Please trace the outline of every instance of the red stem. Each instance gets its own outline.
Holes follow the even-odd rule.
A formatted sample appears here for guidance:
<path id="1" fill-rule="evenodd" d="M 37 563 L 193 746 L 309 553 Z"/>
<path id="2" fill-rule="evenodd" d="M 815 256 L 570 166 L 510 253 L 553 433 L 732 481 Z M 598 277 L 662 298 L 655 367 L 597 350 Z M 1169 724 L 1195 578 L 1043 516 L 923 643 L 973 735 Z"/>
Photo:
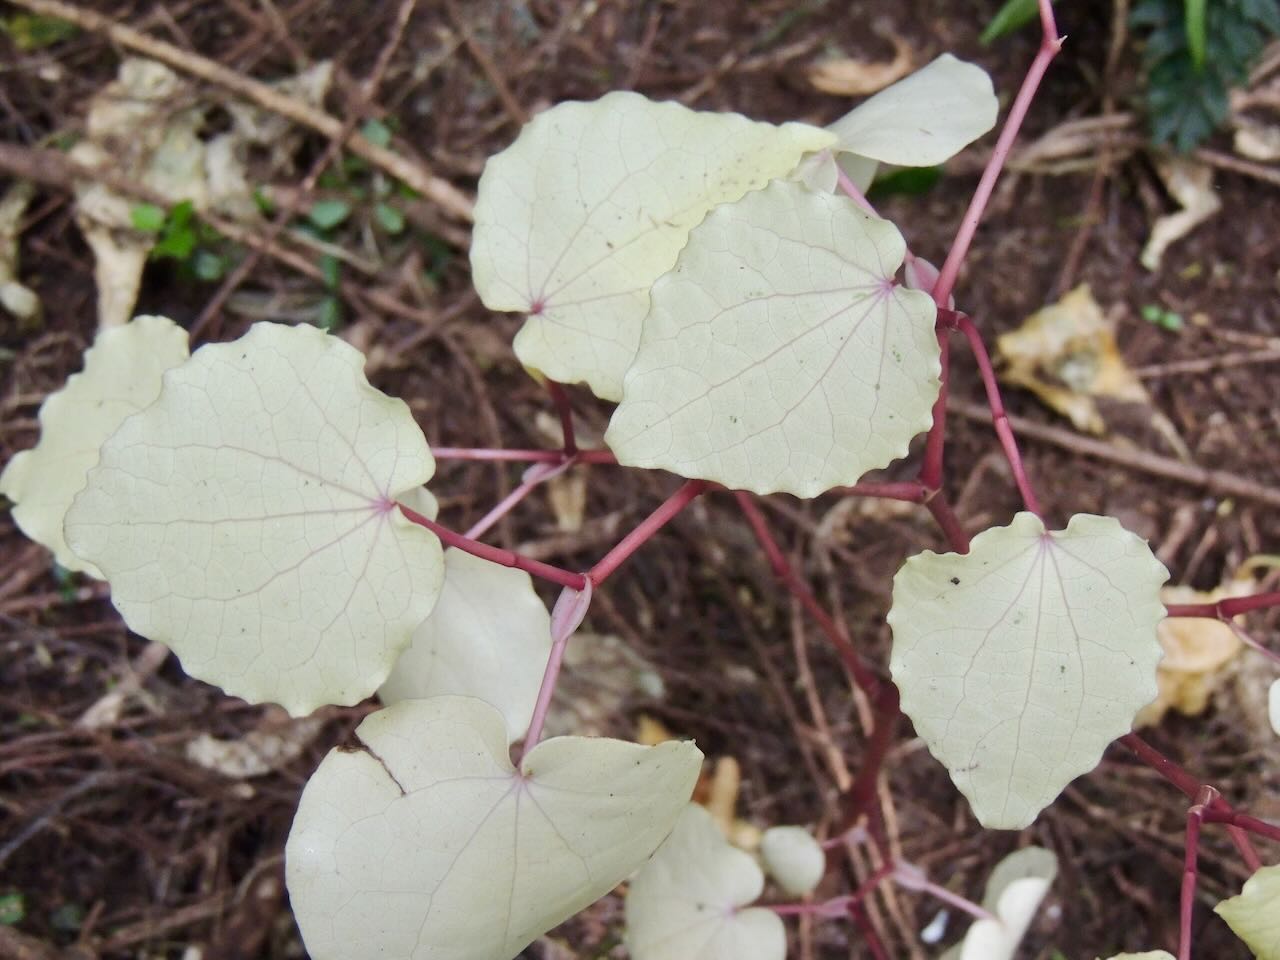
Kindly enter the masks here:
<path id="1" fill-rule="evenodd" d="M 933 417 L 932 424 L 927 436 L 924 456 L 919 475 L 920 482 L 930 490 L 939 490 L 942 484 L 946 424 L 946 406 L 948 393 L 950 352 L 948 330 L 940 324 L 935 328 L 940 350 L 940 386 L 938 395 L 933 407 Z"/>
<path id="2" fill-rule="evenodd" d="M 956 516 L 945 496 L 939 492 L 925 500 L 925 504 L 945 535 L 954 553 L 967 554 L 970 548 L 970 541 L 967 533 Z"/>
<path id="3" fill-rule="evenodd" d="M 864 496 L 918 503 L 924 503 L 928 497 L 929 491 L 922 483 L 914 481 L 905 482 L 860 482 L 854 485 L 834 488 L 832 492 L 858 496 Z"/>
<path id="4" fill-rule="evenodd" d="M 561 423 L 563 442 L 563 451 L 566 456 L 571 457 L 578 452 L 576 444 L 572 415 L 572 407 L 567 392 L 562 385 L 552 380 L 547 380 L 547 387 Z"/>
<path id="5" fill-rule="evenodd" d="M 1224 599 L 1214 603 L 1194 604 L 1175 604 L 1166 606 L 1167 615 L 1171 617 L 1196 617 L 1217 619 L 1226 621 L 1241 614 L 1256 610 L 1280 606 L 1280 590 L 1247 596 Z"/>
<path id="6" fill-rule="evenodd" d="M 470 554 L 500 565 L 522 570 L 534 576 L 577 590 L 583 590 L 586 585 L 586 578 L 581 574 L 528 558 L 514 552 L 472 540 L 444 526 L 401 504 L 397 504 L 402 514 L 411 521 L 433 532 L 447 545 L 456 547 Z"/>
<path id="7" fill-rule="evenodd" d="M 1180 923 L 1178 960 L 1191 960 L 1192 930 L 1192 920 L 1197 876 L 1199 836 L 1205 812 L 1217 796 L 1217 791 L 1210 787 L 1204 787 L 1198 796 L 1198 801 L 1189 808 L 1187 814 L 1184 853 L 1184 865 L 1180 895 Z"/>
<path id="8" fill-rule="evenodd" d="M 735 496 L 759 544 L 764 551 L 774 573 L 816 621 L 837 651 L 853 679 L 874 702 L 879 699 L 882 682 L 860 656 L 849 638 L 823 608 L 811 591 L 792 568 L 770 531 L 766 520 L 750 494 L 739 490 Z"/>
<path id="9" fill-rule="evenodd" d="M 710 486 L 709 482 L 702 480 L 689 480 L 684 484 L 590 569 L 585 578 L 597 587 L 609 576 L 633 553 Z"/>
<path id="10" fill-rule="evenodd" d="M 955 324 L 966 337 L 982 377 L 993 419 L 994 427 L 1012 471 L 1027 510 L 1040 517 L 1041 508 L 1029 481 L 1002 400 L 991 361 L 980 334 L 970 318 L 962 313 L 955 313 Z"/>
<path id="11" fill-rule="evenodd" d="M 945 307 L 954 290 L 959 272 L 1000 174 L 1037 90 L 1050 63 L 1061 47 L 1049 0 L 1039 0 L 1043 34 L 1041 46 L 1024 79 L 956 235 L 931 293 L 939 307 Z"/>
<path id="12" fill-rule="evenodd" d="M 613 453 L 607 450 L 578 450 L 570 457 L 560 450 L 477 448 L 433 447 L 431 453 L 436 460 L 539 462 L 561 463 L 571 459 L 578 463 L 605 464 L 616 464 L 616 459 Z"/>

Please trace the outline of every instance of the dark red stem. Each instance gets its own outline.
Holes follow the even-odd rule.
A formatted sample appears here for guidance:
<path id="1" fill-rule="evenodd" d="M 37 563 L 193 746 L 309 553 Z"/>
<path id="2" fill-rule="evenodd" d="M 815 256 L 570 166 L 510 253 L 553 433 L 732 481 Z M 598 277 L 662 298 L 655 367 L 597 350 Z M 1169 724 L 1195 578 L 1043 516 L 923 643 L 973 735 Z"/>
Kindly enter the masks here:
<path id="1" fill-rule="evenodd" d="M 401 504 L 397 504 L 402 514 L 411 521 L 433 532 L 445 544 L 456 547 L 470 554 L 503 566 L 519 569 L 539 578 L 581 591 L 586 585 L 586 578 L 581 574 L 528 558 L 514 552 L 472 540 L 444 526 Z"/>
<path id="2" fill-rule="evenodd" d="M 920 482 L 931 491 L 938 491 L 942 486 L 946 423 L 946 405 L 948 393 L 950 349 L 949 342 L 949 330 L 941 323 L 935 328 L 940 350 L 940 388 L 933 407 L 932 424 L 927 436 L 924 456 L 919 475 Z"/>
<path id="3" fill-rule="evenodd" d="M 969 317 L 962 313 L 955 313 L 956 327 L 964 334 L 973 354 L 983 381 L 993 418 L 994 427 L 1012 471 L 1027 510 L 1037 515 L 1041 515 L 1040 505 L 1028 479 L 999 390 L 991 361 L 979 332 Z"/>
<path id="4" fill-rule="evenodd" d="M 579 463 L 604 464 L 616 464 L 616 459 L 612 452 L 607 450 L 577 450 L 570 458 L 561 450 L 433 447 L 431 451 L 435 460 L 446 460 L 538 462 L 561 463 L 571 459 Z"/>
<path id="5" fill-rule="evenodd" d="M 1220 600 L 1215 603 L 1193 604 L 1175 604 L 1165 606 L 1169 617 L 1197 617 L 1227 620 L 1247 612 L 1275 607 L 1280 607 L 1280 590 L 1247 596 Z"/>
<path id="6" fill-rule="evenodd" d="M 853 679 L 873 701 L 878 699 L 882 682 L 860 656 L 849 638 L 817 600 L 813 593 L 793 569 L 769 530 L 767 522 L 751 494 L 739 490 L 735 496 L 759 544 L 764 551 L 775 575 L 799 601 L 817 623 L 839 654 Z"/>
<path id="7" fill-rule="evenodd" d="M 565 455 L 571 457 L 578 452 L 576 444 L 572 415 L 572 408 L 567 392 L 561 384 L 551 380 L 547 380 L 547 387 L 561 424 L 563 441 L 563 451 Z"/>

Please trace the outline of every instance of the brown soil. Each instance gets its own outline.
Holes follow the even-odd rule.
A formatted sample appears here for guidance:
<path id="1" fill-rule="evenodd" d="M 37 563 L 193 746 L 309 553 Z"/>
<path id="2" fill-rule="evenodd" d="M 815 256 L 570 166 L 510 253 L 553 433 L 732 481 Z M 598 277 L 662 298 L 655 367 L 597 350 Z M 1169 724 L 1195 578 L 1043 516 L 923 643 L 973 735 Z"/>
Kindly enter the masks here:
<path id="1" fill-rule="evenodd" d="M 107 957 L 180 957 L 193 946 L 206 958 L 302 956 L 282 885 L 282 851 L 299 791 L 319 760 L 373 706 L 327 711 L 324 733 L 299 759 L 267 777 L 237 783 L 187 762 L 182 746 L 201 731 L 232 739 L 260 724 L 265 712 L 187 678 L 171 657 L 109 727 L 87 732 L 76 721 L 126 674 L 147 643 L 125 630 L 101 590 L 78 578 L 64 584 L 5 516 L 0 525 L 0 891 L 25 898 L 24 949 Z M 989 68 L 1006 103 L 1036 49 L 1034 32 L 982 49 L 976 38 L 994 3 L 837 4 L 818 0 L 570 3 L 564 0 L 421 2 L 392 58 L 371 113 L 395 121 L 398 149 L 415 152 L 460 187 L 472 191 L 485 157 L 515 137 L 518 114 L 620 88 L 769 120 L 832 121 L 849 103 L 813 92 L 804 67 L 824 54 L 888 57 L 891 35 L 906 39 L 921 64 L 946 49 Z M 1062 266 L 1081 228 L 1090 232 L 1075 274 L 1117 318 L 1121 348 L 1198 463 L 1280 490 L 1280 420 L 1274 364 L 1151 369 L 1254 349 L 1279 335 L 1280 193 L 1250 177 L 1218 173 L 1223 213 L 1171 249 L 1157 274 L 1137 264 L 1155 203 L 1171 210 L 1144 152 L 1113 163 L 1091 208 L 1094 174 L 1015 176 L 999 191 L 976 243 L 957 298 L 991 339 L 1060 293 Z M 864 744 L 858 712 L 835 655 L 776 585 L 728 497 L 711 496 L 698 503 L 619 572 L 592 611 L 589 628 L 617 634 L 660 668 L 668 692 L 659 702 L 630 695 L 613 731 L 628 737 L 642 713 L 743 766 L 740 814 L 757 823 L 832 823 L 840 762 L 856 772 Z M 1120 949 L 1175 949 L 1185 801 L 1118 747 L 1021 835 L 985 832 L 904 721 L 887 765 L 892 834 L 903 855 L 955 890 L 977 899 L 992 863 L 1022 842 L 1056 849 L 1063 871 L 1020 956 L 1086 958 Z M 349 297 L 342 331 L 367 351 L 382 350 L 374 384 L 407 400 L 433 445 L 546 446 L 533 420 L 548 405 L 508 349 L 518 319 L 487 314 L 470 292 L 466 253 L 428 234 L 457 235 L 426 203 L 405 241 L 385 245 L 373 276 L 347 278 L 413 307 L 417 318 L 393 316 Z M 1176 581 L 1212 587 L 1250 555 L 1280 552 L 1280 509 L 1078 455 L 1060 445 L 1024 440 L 1028 468 L 1053 521 L 1082 510 L 1113 515 L 1160 547 Z M 385 47 L 397 4 L 223 2 L 95 5 L 125 22 L 265 80 L 325 57 L 339 65 L 330 108 L 340 116 L 359 108 L 358 87 Z M 44 298 L 44 325 L 25 331 L 0 314 L 4 459 L 35 442 L 37 403 L 74 371 L 95 330 L 91 258 L 72 221 L 68 191 L 48 187 L 34 201 L 22 233 L 22 276 Z M 769 515 L 798 562 L 874 662 L 887 663 L 890 578 L 906 555 L 943 544 L 923 512 L 847 504 L 829 495 L 807 503 L 776 497 Z M 84 101 L 115 73 L 120 51 L 83 32 L 44 51 L 23 54 L 0 35 L 0 142 L 30 145 L 82 122 Z M 1199 719 L 1171 719 L 1148 734 L 1156 745 L 1257 815 L 1280 816 L 1276 752 L 1228 696 Z M 590 475 L 586 525 L 561 534 L 539 496 L 496 529 L 494 540 L 577 570 L 591 563 L 677 484 L 669 475 L 632 475 L 607 466 Z M 1062 4 L 1067 45 L 1031 115 L 1028 138 L 1101 109 L 1110 19 L 1109 4 Z M 948 490 L 971 529 L 1005 522 L 1020 506 L 987 422 L 951 417 Z M 974 159 L 963 160 L 927 195 L 883 202 L 918 254 L 940 261 L 976 179 Z M 1220 960 L 1248 955 L 1210 908 L 1248 875 L 1220 828 L 1205 831 L 1195 956 Z M 325 290 L 270 257 L 262 259 L 211 329 L 223 340 L 246 328 L 249 308 L 314 311 Z M 461 530 L 514 486 L 516 469 L 453 463 L 437 473 L 444 520 Z M 217 289 L 163 263 L 149 269 L 137 312 L 162 312 L 189 325 Z M 553 935 L 579 957 L 620 956 L 621 901 L 613 895 Z M 873 905 L 892 957 L 932 956 L 915 939 L 937 907 L 903 892 Z M 851 926 L 802 926 L 796 957 L 868 957 Z M 1109 82 L 1119 109 L 1133 96 L 1138 60 L 1130 42 Z M 1166 440 L 1141 416 L 1119 430 L 1135 447 L 1173 458 Z M 982 389 L 957 339 L 952 395 L 979 404 Z M 1170 333 L 1141 319 L 1145 304 L 1159 303 L 1197 321 Z M 572 399 L 587 433 L 604 430 L 608 409 L 577 389 Z M 313 135 L 277 186 L 296 186 L 326 145 Z M 1008 392 L 1010 411 L 1044 424 L 1064 425 L 1026 393 Z M 862 862 L 827 877 L 832 894 L 850 889 L 867 870 Z M 1278 618 L 1260 614 L 1251 626 L 1274 643 Z M 489 66 L 455 37 L 464 23 Z M 795 650 L 803 650 L 815 681 L 806 691 Z M 338 240 L 362 249 L 356 226 Z M 561 956 L 538 943 L 525 956 Z M 953 915 L 947 943 L 965 926 Z"/>

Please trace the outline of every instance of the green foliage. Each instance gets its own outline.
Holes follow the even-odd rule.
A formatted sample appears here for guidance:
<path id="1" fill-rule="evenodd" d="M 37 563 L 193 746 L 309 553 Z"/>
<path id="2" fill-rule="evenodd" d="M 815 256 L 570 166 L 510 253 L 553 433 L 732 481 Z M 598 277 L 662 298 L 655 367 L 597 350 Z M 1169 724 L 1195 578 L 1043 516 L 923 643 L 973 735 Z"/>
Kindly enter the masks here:
<path id="1" fill-rule="evenodd" d="M 1182 329 L 1184 325 L 1183 317 L 1178 313 L 1164 308 L 1157 304 L 1150 303 L 1142 306 L 1141 315 L 1144 320 L 1167 331 L 1174 332 Z"/>
<path id="2" fill-rule="evenodd" d="M 12 892 L 0 895 L 0 925 L 16 925 L 24 919 L 26 914 L 24 895 L 20 892 Z"/>
<path id="3" fill-rule="evenodd" d="M 349 203 L 341 199 L 322 199 L 315 202 L 311 207 L 308 213 L 309 220 L 320 230 L 330 230 L 342 223 L 350 216 L 351 210 Z"/>
<path id="4" fill-rule="evenodd" d="M 223 245 L 223 238 L 218 232 L 197 217 L 192 201 L 181 201 L 167 211 L 161 206 L 150 203 L 136 203 L 130 209 L 130 219 L 135 230 L 157 236 L 149 256 L 153 260 L 175 260 L 185 272 L 202 281 L 211 282 L 220 279 L 225 273 L 228 265 L 226 255 L 218 249 Z"/>
<path id="5" fill-rule="evenodd" d="M 78 32 L 78 27 L 67 21 L 49 16 L 25 13 L 12 15 L 0 22 L 0 31 L 8 36 L 18 50 L 28 52 L 44 49 L 73 36 Z"/>
<path id="6" fill-rule="evenodd" d="M 941 178 L 943 169 L 939 166 L 929 167 L 905 167 L 877 178 L 867 192 L 868 199 L 874 202 L 886 197 L 896 195 L 918 196 L 926 193 L 934 187 Z"/>
<path id="7" fill-rule="evenodd" d="M 1038 8 L 1037 0 L 1007 0 L 989 22 L 980 36 L 980 43 L 988 45 L 998 39 L 1012 33 L 1036 19 Z"/>
<path id="8" fill-rule="evenodd" d="M 1130 25 L 1146 33 L 1144 60 L 1147 73 L 1146 105 L 1152 142 L 1171 145 L 1180 152 L 1189 151 L 1209 137 L 1228 115 L 1228 90 L 1245 82 L 1249 68 L 1269 38 L 1280 33 L 1280 7 L 1275 0 L 1216 0 L 1211 5 L 1201 0 L 1142 0 L 1132 9 Z"/>

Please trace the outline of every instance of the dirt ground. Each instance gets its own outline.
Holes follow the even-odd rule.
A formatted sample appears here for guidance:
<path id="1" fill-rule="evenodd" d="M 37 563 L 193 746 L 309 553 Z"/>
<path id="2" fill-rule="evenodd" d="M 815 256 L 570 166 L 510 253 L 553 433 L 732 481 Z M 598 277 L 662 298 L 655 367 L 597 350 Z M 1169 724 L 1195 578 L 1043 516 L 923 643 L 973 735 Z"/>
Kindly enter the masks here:
<path id="1" fill-rule="evenodd" d="M 20 941 L 0 941 L 20 957 L 290 958 L 305 956 L 283 890 L 283 847 L 301 788 L 318 762 L 374 705 L 322 711 L 323 725 L 299 756 L 262 777 L 235 779 L 190 762 L 184 748 L 202 732 L 232 741 L 280 719 L 185 676 L 171 657 L 132 686 L 148 643 L 125 630 L 100 585 L 54 572 L 47 553 L 26 540 L 0 515 L 0 895 L 21 895 Z M 1214 170 L 1223 212 L 1171 248 L 1156 273 L 1137 262 L 1154 217 L 1172 210 L 1151 153 L 1129 140 L 1081 146 L 1075 172 L 1015 171 L 996 194 L 957 293 L 990 342 L 1067 289 L 1085 281 L 1116 323 L 1120 349 L 1195 464 L 1218 471 L 1212 481 L 1171 479 L 1159 464 L 1186 462 L 1146 411 L 1117 415 L 1110 443 L 1159 458 L 1158 464 L 1084 456 L 1073 428 L 1023 390 L 1006 391 L 1010 412 L 1031 422 L 1023 453 L 1051 520 L 1082 512 L 1109 513 L 1152 542 L 1177 582 L 1212 588 L 1251 555 L 1280 553 L 1280 361 L 1255 362 L 1280 342 L 1280 191 L 1247 172 Z M 396 132 L 391 146 L 471 194 L 486 157 L 513 140 L 521 120 L 546 105 L 621 88 L 773 121 L 832 122 L 850 101 L 815 91 L 806 68 L 827 56 L 889 59 L 902 42 L 918 65 L 947 50 L 987 67 L 1006 106 L 1037 46 L 1034 30 L 983 48 L 976 38 L 997 4 L 985 2 L 490 0 L 417 3 L 399 42 L 388 46 L 399 5 L 317 0 L 93 3 L 112 19 L 265 81 L 331 57 L 337 69 L 326 106 L 338 117 L 380 117 Z M 729 497 L 707 496 L 630 561 L 593 605 L 587 630 L 617 636 L 663 678 L 661 697 L 621 679 L 595 683 L 585 666 L 575 688 L 588 700 L 615 685 L 593 716 L 601 731 L 631 737 L 642 715 L 741 765 L 740 815 L 757 824 L 834 824 L 840 781 L 865 749 L 858 708 L 835 655 L 777 585 Z M 1062 871 L 1019 956 L 1089 960 L 1117 949 L 1176 949 L 1185 806 L 1182 797 L 1117 746 L 1021 835 L 983 831 L 904 719 L 886 765 L 882 807 L 900 854 L 975 900 L 994 861 L 1026 841 L 1056 850 Z M 406 399 L 433 445 L 549 446 L 545 397 L 509 351 L 520 318 L 487 313 L 470 288 L 464 227 L 426 200 L 414 200 L 403 235 L 372 240 L 363 209 L 333 236 L 359 263 L 343 267 L 341 333 L 371 354 L 374 385 Z M 69 184 L 42 183 L 21 227 L 21 277 L 44 301 L 44 322 L 26 327 L 0 312 L 0 455 L 7 458 L 36 442 L 38 403 L 75 371 L 96 327 L 92 259 L 74 223 Z M 797 562 L 876 664 L 888 662 L 887 607 L 892 576 L 906 555 L 944 545 L 924 511 L 827 495 L 811 502 L 773 497 L 768 513 Z M 81 128 L 86 100 L 113 77 L 124 51 L 98 33 L 83 30 L 46 48 L 24 52 L 0 34 L 0 142 L 29 149 Z M 1280 817 L 1278 750 L 1243 704 L 1257 677 L 1233 678 L 1205 716 L 1169 718 L 1147 734 L 1153 743 L 1259 817 Z M 1110 4 L 1080 1 L 1060 5 L 1067 43 L 1030 115 L 1024 144 L 1075 120 L 1130 110 L 1140 81 L 1135 39 L 1117 34 Z M 202 328 L 204 339 L 232 339 L 257 318 L 314 319 L 330 290 L 271 253 L 260 258 L 232 292 L 163 261 L 149 265 L 136 309 L 193 324 L 216 295 L 224 303 Z M 493 541 L 576 570 L 588 566 L 678 484 L 674 477 L 597 466 L 586 473 L 586 520 L 564 531 L 541 493 L 495 529 Z M 966 414 L 983 401 L 973 364 L 956 340 L 947 488 L 970 530 L 1006 522 L 1020 504 L 987 419 Z M 930 192 L 882 201 L 916 253 L 941 262 L 994 135 L 954 162 Z M 1221 830 L 1208 829 L 1202 851 L 1195 956 L 1225 960 L 1249 955 L 1210 908 L 1248 875 Z M 519 482 L 517 468 L 444 462 L 433 483 L 447 524 L 462 530 Z M 621 900 L 615 893 L 526 951 L 528 958 L 621 956 Z M 938 907 L 904 891 L 872 899 L 873 919 L 895 959 L 937 955 L 917 937 Z M 848 924 L 793 925 L 795 957 L 869 957 Z M 325 152 L 328 140 L 309 131 L 266 186 L 287 199 Z M 608 407 L 576 388 L 572 399 L 586 438 L 603 433 Z M 823 890 L 850 891 L 871 868 L 859 860 L 831 872 Z M 118 712 L 93 729 L 81 721 L 111 691 L 123 691 Z M 1188 320 L 1170 332 L 1142 317 L 1152 303 Z M 1275 612 L 1250 619 L 1257 637 L 1276 642 Z M 370 103 L 361 86 L 385 53 L 385 70 Z M 319 196 L 350 196 L 351 184 L 321 177 Z M 966 924 L 953 914 L 943 942 L 954 942 Z M 913 475 L 914 457 L 887 472 L 894 479 Z"/>

